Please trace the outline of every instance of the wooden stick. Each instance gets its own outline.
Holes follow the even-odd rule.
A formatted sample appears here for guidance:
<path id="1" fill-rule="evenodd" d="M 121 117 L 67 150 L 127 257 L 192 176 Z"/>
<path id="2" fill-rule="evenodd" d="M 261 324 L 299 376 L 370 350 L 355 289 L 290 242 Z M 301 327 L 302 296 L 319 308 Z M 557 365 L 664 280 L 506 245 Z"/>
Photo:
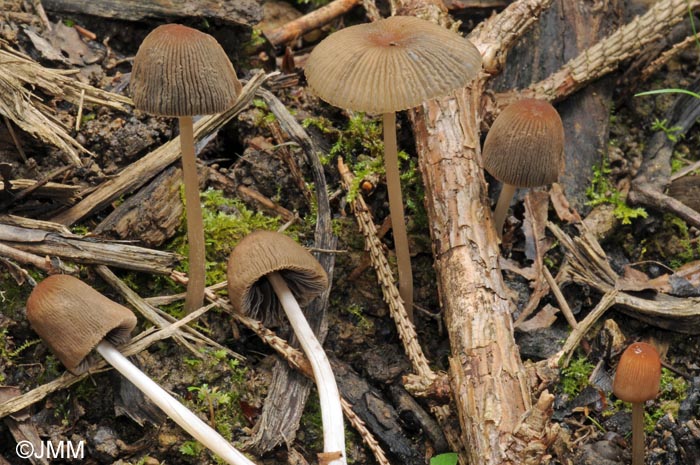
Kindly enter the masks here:
<path id="1" fill-rule="evenodd" d="M 75 261 L 79 263 L 94 264 L 101 264 L 158 274 L 169 274 L 176 264 L 178 258 L 175 254 L 117 242 L 105 241 L 99 241 L 74 235 L 68 236 L 48 231 L 18 227 L 0 223 L 0 243 L 18 250 L 44 256 L 54 256 Z"/>
<path id="2" fill-rule="evenodd" d="M 330 22 L 334 19 L 346 13 L 361 2 L 358 0 L 335 0 L 330 3 L 288 23 L 270 32 L 267 36 L 269 41 L 275 46 L 288 43 L 295 40 L 307 32 L 314 30 Z"/>
<path id="3" fill-rule="evenodd" d="M 56 267 L 48 257 L 43 257 L 27 252 L 23 251 L 2 243 L 0 243 L 0 256 L 8 258 L 24 264 L 31 265 L 48 273 L 55 273 L 59 271 L 63 273 L 72 274 L 77 272 L 77 270 L 71 267 L 64 265 L 59 261 Z"/>

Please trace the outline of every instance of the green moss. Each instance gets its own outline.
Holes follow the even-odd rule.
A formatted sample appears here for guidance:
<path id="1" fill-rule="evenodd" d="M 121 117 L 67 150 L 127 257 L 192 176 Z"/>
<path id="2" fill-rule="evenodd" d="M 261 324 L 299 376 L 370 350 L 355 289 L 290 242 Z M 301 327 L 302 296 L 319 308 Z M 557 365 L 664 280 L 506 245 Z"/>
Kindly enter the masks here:
<path id="1" fill-rule="evenodd" d="M 561 390 L 572 398 L 579 394 L 588 384 L 588 380 L 595 365 L 587 360 L 585 356 L 581 356 L 572 360 L 568 366 L 562 369 L 560 381 L 560 386 Z"/>
<path id="2" fill-rule="evenodd" d="M 351 303 L 346 305 L 339 305 L 340 308 L 351 316 L 357 327 L 365 332 L 369 332 L 373 330 L 374 326 L 373 322 L 366 317 L 361 306 L 355 303 Z"/>
<path id="3" fill-rule="evenodd" d="M 646 218 L 649 214 L 642 208 L 633 208 L 627 205 L 620 191 L 615 188 L 610 178 L 611 170 L 609 166 L 609 161 L 607 157 L 603 157 L 600 165 L 594 167 L 591 185 L 586 189 L 586 194 L 589 199 L 586 205 L 595 206 L 605 204 L 610 204 L 614 206 L 613 214 L 617 218 L 621 220 L 622 224 L 631 224 L 631 219 L 642 218 Z"/>
<path id="4" fill-rule="evenodd" d="M 240 199 L 226 197 L 223 192 L 211 188 L 201 194 L 205 235 L 207 280 L 207 286 L 226 280 L 226 264 L 228 256 L 235 246 L 244 236 L 258 229 L 275 230 L 279 228 L 280 224 L 279 219 L 267 216 L 263 213 L 250 210 Z M 183 217 L 182 233 L 172 241 L 169 248 L 184 257 L 188 257 L 188 246 L 184 230 L 186 222 Z M 183 270 L 187 271 L 188 267 L 185 259 L 182 266 Z"/>

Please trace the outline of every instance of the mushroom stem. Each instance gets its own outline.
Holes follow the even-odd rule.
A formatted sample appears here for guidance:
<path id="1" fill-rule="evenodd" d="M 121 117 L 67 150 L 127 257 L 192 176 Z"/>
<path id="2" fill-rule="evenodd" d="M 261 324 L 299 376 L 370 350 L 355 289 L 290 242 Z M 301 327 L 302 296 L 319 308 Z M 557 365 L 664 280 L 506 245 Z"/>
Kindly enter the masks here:
<path id="1" fill-rule="evenodd" d="M 503 183 L 502 189 L 499 195 L 498 201 L 493 215 L 494 221 L 494 227 L 500 240 L 502 237 L 502 232 L 506 216 L 511 202 L 516 190 L 516 186 L 505 183 Z"/>
<path id="2" fill-rule="evenodd" d="M 287 316 L 298 340 L 311 365 L 317 387 L 321 411 L 324 436 L 324 452 L 328 453 L 341 452 L 341 458 L 330 461 L 328 465 L 346 465 L 343 417 L 339 393 L 331 366 L 323 349 L 308 323 L 298 303 L 289 289 L 283 277 L 278 272 L 271 272 L 267 277 Z"/>
<path id="3" fill-rule="evenodd" d="M 644 418 L 644 403 L 632 403 L 632 465 L 644 465 L 645 445 Z"/>
<path id="4" fill-rule="evenodd" d="M 185 303 L 185 310 L 188 314 L 201 307 L 204 301 L 205 277 L 205 247 L 204 230 L 199 193 L 199 179 L 197 174 L 193 132 L 193 121 L 191 116 L 180 116 L 179 122 L 183 172 L 188 244 L 189 248 L 188 259 L 189 264 L 188 281 Z"/>
<path id="5" fill-rule="evenodd" d="M 399 293 L 402 299 L 410 321 L 413 321 L 413 281 L 408 239 L 406 230 L 400 180 L 396 130 L 396 121 L 395 112 L 383 113 L 383 131 L 385 151 L 384 158 L 392 228 L 398 269 Z"/>
<path id="6" fill-rule="evenodd" d="M 96 346 L 96 350 L 101 354 L 104 359 L 139 389 L 181 427 L 206 447 L 212 451 L 229 464 L 234 465 L 256 465 L 247 458 L 218 433 L 173 397 L 136 367 L 109 342 L 103 341 Z"/>

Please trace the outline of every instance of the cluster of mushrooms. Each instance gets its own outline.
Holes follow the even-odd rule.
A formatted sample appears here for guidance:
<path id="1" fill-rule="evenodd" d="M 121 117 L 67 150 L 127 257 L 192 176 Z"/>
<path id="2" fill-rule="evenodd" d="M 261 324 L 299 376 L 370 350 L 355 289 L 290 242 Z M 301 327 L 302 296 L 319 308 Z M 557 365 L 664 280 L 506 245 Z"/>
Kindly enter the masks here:
<path id="1" fill-rule="evenodd" d="M 393 17 L 372 23 L 349 27 L 333 34 L 316 46 L 305 67 L 306 78 L 313 92 L 327 102 L 343 108 L 383 115 L 386 177 L 399 273 L 400 295 L 410 310 L 413 297 L 409 246 L 405 227 L 398 167 L 395 113 L 468 85 L 482 66 L 479 51 L 461 35 L 415 17 Z M 203 306 L 205 279 L 205 246 L 193 134 L 193 116 L 223 112 L 234 103 L 242 88 L 223 49 L 211 36 L 182 25 L 172 24 L 158 27 L 147 36 L 135 57 L 131 85 L 135 107 L 150 114 L 179 118 L 189 251 L 189 272 L 185 308 L 189 313 Z M 316 259 L 295 241 L 280 233 L 258 231 L 243 238 L 230 255 L 228 266 L 228 289 L 230 302 L 239 311 L 269 323 L 284 312 L 312 366 L 320 399 L 324 437 L 324 451 L 319 456 L 319 464 L 346 465 L 343 418 L 338 389 L 327 358 L 300 308 L 329 288 L 327 275 Z M 252 465 L 252 461 L 128 361 L 115 347 L 128 341 L 137 321 L 132 311 L 112 301 L 78 279 L 67 275 L 52 275 L 38 284 L 27 301 L 27 315 L 31 325 L 70 372 L 77 374 L 89 369 L 89 354 L 94 350 L 142 391 L 187 432 L 229 464 Z M 505 184 L 494 215 L 498 237 L 515 188 L 539 186 L 555 182 L 563 167 L 564 135 L 560 117 L 549 103 L 532 99 L 518 101 L 506 108 L 494 122 L 483 148 L 484 168 Z M 637 366 L 649 351 L 636 345 L 632 356 L 623 355 L 615 382 L 615 395 L 636 405 L 656 395 L 658 388 L 657 366 L 647 370 Z M 621 375 L 634 377 L 651 370 L 657 384 L 640 395 L 631 394 Z M 639 440 L 639 408 L 635 406 L 635 458 Z"/>

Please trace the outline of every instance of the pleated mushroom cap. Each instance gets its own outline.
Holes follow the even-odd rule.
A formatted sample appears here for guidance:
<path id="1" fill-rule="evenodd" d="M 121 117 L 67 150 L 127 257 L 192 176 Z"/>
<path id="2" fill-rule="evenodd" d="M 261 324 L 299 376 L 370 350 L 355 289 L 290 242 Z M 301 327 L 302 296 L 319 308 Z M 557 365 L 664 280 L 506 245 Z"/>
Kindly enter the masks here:
<path id="1" fill-rule="evenodd" d="M 700 175 L 686 175 L 672 181 L 668 189 L 668 195 L 682 202 L 687 206 L 699 212 L 700 212 Z"/>
<path id="2" fill-rule="evenodd" d="M 137 321 L 135 315 L 127 308 L 114 302 L 80 280 L 69 275 L 52 275 L 40 282 L 29 296 L 26 307 L 28 320 L 35 331 L 45 342 L 56 356 L 71 373 L 78 374 L 84 371 L 87 365 L 86 357 L 104 338 L 115 345 L 121 345 L 130 340 L 132 331 Z"/>
<path id="3" fill-rule="evenodd" d="M 659 389 L 661 374 L 661 364 L 659 354 L 651 344 L 639 342 L 630 345 L 623 353 L 618 364 L 613 384 L 613 391 L 616 397 L 626 402 L 639 403 L 656 398 Z"/>
<path id="4" fill-rule="evenodd" d="M 149 33 L 139 48 L 134 60 L 131 78 L 132 95 L 136 108 L 152 114 L 164 116 L 188 116 L 220 113 L 231 107 L 241 92 L 241 85 L 236 76 L 233 66 L 222 48 L 212 36 L 191 28 L 177 24 L 161 25 Z"/>
<path id="5" fill-rule="evenodd" d="M 530 187 L 543 186 L 557 181 L 558 177 L 564 166 L 564 130 L 560 116 L 551 104 L 545 101 L 533 99 L 524 99 L 507 106 L 496 119 L 487 135 L 482 151 L 484 167 L 493 177 L 504 183 L 519 187 Z"/>
<path id="6" fill-rule="evenodd" d="M 371 23 L 352 26 L 331 34 L 314 48 L 305 66 L 305 73 L 309 86 L 316 95 L 334 106 L 371 113 L 388 113 L 416 107 L 425 101 L 437 97 L 464 86 L 475 77 L 481 66 L 481 56 L 473 43 L 458 34 L 425 20 L 407 16 L 394 16 Z"/>
<path id="7" fill-rule="evenodd" d="M 251 317 L 262 321 L 267 325 L 277 324 L 282 310 L 279 300 L 265 276 L 272 272 L 279 272 L 285 280 L 291 292 L 302 307 L 324 291 L 328 286 L 328 279 L 324 269 L 310 253 L 291 238 L 280 233 L 260 230 L 252 233 L 243 238 L 230 254 L 227 271 L 229 299 L 236 310 Z"/>

